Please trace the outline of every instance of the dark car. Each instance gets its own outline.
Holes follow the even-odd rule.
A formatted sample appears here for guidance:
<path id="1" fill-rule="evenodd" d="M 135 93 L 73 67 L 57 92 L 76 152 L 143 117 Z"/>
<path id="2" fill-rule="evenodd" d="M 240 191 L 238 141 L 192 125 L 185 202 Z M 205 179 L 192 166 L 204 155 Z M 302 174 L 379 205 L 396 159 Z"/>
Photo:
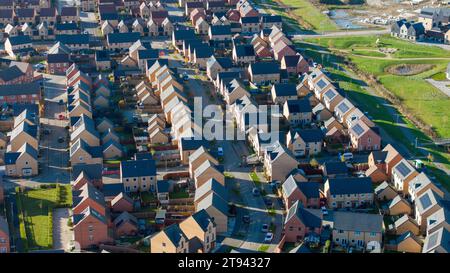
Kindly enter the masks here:
<path id="1" fill-rule="evenodd" d="M 244 215 L 242 219 L 243 222 L 246 223 L 250 223 L 250 216 L 248 215 Z"/>
<path id="2" fill-rule="evenodd" d="M 266 197 L 265 199 L 264 197 L 264 203 L 265 203 L 267 207 L 272 207 L 273 205 L 273 203 L 271 199 Z"/>

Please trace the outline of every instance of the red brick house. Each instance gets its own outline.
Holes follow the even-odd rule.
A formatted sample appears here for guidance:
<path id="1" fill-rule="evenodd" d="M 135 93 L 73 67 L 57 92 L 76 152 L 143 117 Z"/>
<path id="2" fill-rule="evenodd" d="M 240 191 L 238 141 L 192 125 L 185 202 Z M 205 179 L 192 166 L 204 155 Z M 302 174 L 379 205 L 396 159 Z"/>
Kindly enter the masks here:
<path id="1" fill-rule="evenodd" d="M 70 55 L 61 53 L 62 54 L 51 54 L 47 55 L 47 71 L 49 74 L 60 75 L 65 75 L 67 70 L 70 66 L 70 63 L 69 56 Z"/>
<path id="2" fill-rule="evenodd" d="M 25 83 L 31 83 L 34 79 L 33 70 L 32 65 L 28 63 L 22 62 L 11 61 L 8 68 L 0 70 L 0 85 L 18 84 Z"/>
<path id="3" fill-rule="evenodd" d="M 138 230 L 138 222 L 136 217 L 127 212 L 122 212 L 113 222 L 114 230 L 116 238 L 117 237 L 135 235 L 137 234 Z"/>
<path id="4" fill-rule="evenodd" d="M 119 193 L 118 195 L 111 200 L 111 207 L 112 211 L 117 212 L 132 212 L 134 208 L 133 204 L 133 200 L 126 194 L 122 193 Z"/>
<path id="5" fill-rule="evenodd" d="M 39 103 L 41 98 L 41 88 L 39 84 L 34 82 L 34 83 L 17 84 L 5 85 L 0 85 L 0 103 L 6 103 L 11 105 L 17 103 L 23 103 L 32 104 Z"/>
<path id="6" fill-rule="evenodd" d="M 381 149 L 381 138 L 377 132 L 372 128 L 367 125 L 361 120 L 353 124 L 350 128 L 348 132 L 350 137 L 352 148 L 358 151 L 377 150 Z"/>
<path id="7" fill-rule="evenodd" d="M 304 239 L 307 235 L 314 234 L 320 235 L 322 228 L 322 214 L 320 210 L 316 209 L 307 209 L 302 206 L 300 202 L 296 201 L 289 210 L 284 224 L 284 230 L 285 238 L 286 242 L 297 242 Z"/>
<path id="8" fill-rule="evenodd" d="M 305 58 L 301 55 L 299 54 L 295 54 L 297 55 L 288 55 L 284 56 L 281 60 L 281 67 L 282 69 L 286 69 L 289 74 L 301 74 L 309 72 L 309 65 Z"/>
<path id="9" fill-rule="evenodd" d="M 90 207 L 105 217 L 106 212 L 104 195 L 97 189 L 92 185 L 90 183 L 86 183 L 80 190 L 72 192 L 73 196 L 73 214 L 81 214 L 86 208 Z"/>
<path id="10" fill-rule="evenodd" d="M 320 204 L 320 200 L 319 183 L 315 182 L 297 182 L 291 174 L 282 185 L 282 190 L 284 202 L 289 209 L 295 202 L 299 201 L 304 207 L 311 208 L 319 208 Z"/>
<path id="11" fill-rule="evenodd" d="M 3 253 L 9 253 L 10 251 L 9 233 L 9 229 L 7 221 L 3 216 L 0 216 L 0 254 Z"/>
<path id="12" fill-rule="evenodd" d="M 107 218 L 91 207 L 87 207 L 86 209 L 79 214 L 73 214 L 73 225 L 74 239 L 79 245 L 81 249 L 87 249 L 98 245 L 104 243 L 108 243 L 112 242 L 112 238 L 109 235 Z"/>

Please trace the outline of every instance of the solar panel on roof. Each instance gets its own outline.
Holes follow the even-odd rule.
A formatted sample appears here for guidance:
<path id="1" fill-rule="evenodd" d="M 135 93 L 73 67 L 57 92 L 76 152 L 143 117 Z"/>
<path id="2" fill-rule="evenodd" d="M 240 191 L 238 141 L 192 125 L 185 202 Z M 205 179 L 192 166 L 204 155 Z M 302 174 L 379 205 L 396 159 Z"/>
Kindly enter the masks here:
<path id="1" fill-rule="evenodd" d="M 341 103 L 338 107 L 339 110 L 343 113 L 347 112 L 349 110 L 349 106 L 347 105 L 345 104 L 347 103 Z"/>
<path id="2" fill-rule="evenodd" d="M 426 194 L 420 198 L 420 202 L 421 202 L 423 208 L 426 209 L 432 204 L 430 198 L 428 194 Z"/>
<path id="3" fill-rule="evenodd" d="M 438 233 L 436 231 L 434 234 L 430 235 L 428 240 L 427 249 L 435 248 L 433 247 L 436 246 L 438 237 Z"/>
<path id="4" fill-rule="evenodd" d="M 351 129 L 358 135 L 356 136 L 360 136 L 364 131 L 364 129 L 358 124 L 357 124 Z"/>
<path id="5" fill-rule="evenodd" d="M 398 170 L 403 177 L 406 177 L 411 171 L 411 169 L 406 166 L 407 165 L 402 162 L 400 163 L 399 164 L 396 169 Z"/>
<path id="6" fill-rule="evenodd" d="M 317 84 L 322 90 L 327 84 L 324 82 L 326 81 L 324 81 L 322 79 L 320 80 L 319 81 Z"/>
<path id="7" fill-rule="evenodd" d="M 328 90 L 325 94 L 326 97 L 330 100 L 332 100 L 336 95 L 336 93 L 331 90 Z"/>

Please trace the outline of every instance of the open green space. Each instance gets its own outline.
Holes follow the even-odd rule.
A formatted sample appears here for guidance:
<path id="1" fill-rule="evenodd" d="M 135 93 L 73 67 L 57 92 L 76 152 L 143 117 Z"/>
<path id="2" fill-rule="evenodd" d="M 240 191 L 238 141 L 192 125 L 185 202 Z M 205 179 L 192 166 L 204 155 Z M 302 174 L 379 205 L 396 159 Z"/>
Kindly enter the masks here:
<path id="1" fill-rule="evenodd" d="M 45 249 L 50 249 L 53 245 L 53 234 L 52 236 L 53 222 L 52 215 L 53 209 L 60 207 L 70 207 L 72 204 L 71 190 L 70 185 L 61 185 L 57 184 L 47 188 L 33 189 L 28 189 L 23 192 L 19 190 L 19 188 L 16 189 L 16 194 L 19 216 L 20 236 L 26 250 Z"/>
<path id="2" fill-rule="evenodd" d="M 323 38 L 307 39 L 307 41 L 328 49 L 335 50 L 340 54 L 344 55 L 363 72 L 375 76 L 378 81 L 387 89 L 398 98 L 408 111 L 426 124 L 432 125 L 433 129 L 439 137 L 447 138 L 450 137 L 450 124 L 448 111 L 450 104 L 449 98 L 442 92 L 424 80 L 445 70 L 450 60 L 450 52 L 437 47 L 420 45 L 397 39 L 388 36 L 370 37 L 363 37 L 351 36 L 353 37 Z M 414 75 L 404 75 L 393 74 L 388 71 L 390 67 L 395 65 L 414 66 L 419 66 L 432 65 L 430 69 L 418 73 Z M 381 48 L 396 49 L 390 56 L 380 57 L 374 57 L 373 51 Z M 368 49 L 369 54 L 365 54 Z"/>
<path id="3" fill-rule="evenodd" d="M 339 27 L 325 14 L 317 7 L 307 0 L 279 0 L 277 1 L 291 8 L 291 12 L 296 16 L 298 16 L 304 21 L 311 26 L 312 30 L 319 32 L 339 31 Z"/>
<path id="4" fill-rule="evenodd" d="M 417 55 L 428 50 L 433 55 L 441 54 L 441 58 L 448 58 L 450 53 L 439 48 L 418 45 L 403 41 L 399 41 L 386 36 L 377 37 L 357 37 L 307 39 L 306 43 L 297 43 L 297 47 L 302 50 L 303 54 L 321 64 L 330 73 L 330 77 L 344 90 L 345 94 L 360 107 L 390 136 L 401 143 L 415 156 L 420 157 L 413 144 L 396 125 L 396 121 L 389 113 L 385 105 L 380 104 L 379 100 L 366 90 L 367 84 L 346 72 L 342 68 L 349 70 L 348 61 L 355 64 L 357 68 L 373 76 L 390 91 L 394 94 L 412 111 L 425 121 L 430 123 L 439 134 L 449 137 L 450 133 L 447 110 L 450 106 L 450 100 L 438 90 L 424 80 L 444 70 L 449 60 L 442 59 L 402 60 L 403 57 L 397 58 L 374 58 L 352 54 L 351 48 L 368 48 L 372 50 L 376 48 L 376 39 L 380 39 L 384 46 L 389 43 L 390 47 L 397 46 L 396 54 L 403 48 L 411 56 L 415 51 Z M 421 131 L 408 119 L 400 115 L 410 133 L 419 139 L 422 147 L 432 155 L 435 162 L 441 163 L 450 170 L 450 155 L 440 147 L 433 145 L 431 139 Z M 394 65 L 408 63 L 433 65 L 431 69 L 413 76 L 400 76 L 387 73 L 386 68 Z M 436 167 L 433 162 L 426 162 L 427 169 L 450 191 L 450 177 Z"/>

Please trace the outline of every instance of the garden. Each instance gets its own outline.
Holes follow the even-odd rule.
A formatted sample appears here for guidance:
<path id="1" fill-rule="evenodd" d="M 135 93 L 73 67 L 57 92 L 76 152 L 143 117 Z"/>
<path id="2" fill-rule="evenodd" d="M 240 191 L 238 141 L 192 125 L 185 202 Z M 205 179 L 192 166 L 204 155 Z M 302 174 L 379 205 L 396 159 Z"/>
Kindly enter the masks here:
<path id="1" fill-rule="evenodd" d="M 53 209 L 57 208 L 68 207 L 72 205 L 71 189 L 69 185 L 51 184 L 53 185 L 43 185 L 39 188 L 35 189 L 27 189 L 23 190 L 17 186 L 16 191 L 16 197 L 17 203 L 20 233 L 20 237 L 23 243 L 25 250 L 34 250 L 51 249 L 53 246 Z"/>

